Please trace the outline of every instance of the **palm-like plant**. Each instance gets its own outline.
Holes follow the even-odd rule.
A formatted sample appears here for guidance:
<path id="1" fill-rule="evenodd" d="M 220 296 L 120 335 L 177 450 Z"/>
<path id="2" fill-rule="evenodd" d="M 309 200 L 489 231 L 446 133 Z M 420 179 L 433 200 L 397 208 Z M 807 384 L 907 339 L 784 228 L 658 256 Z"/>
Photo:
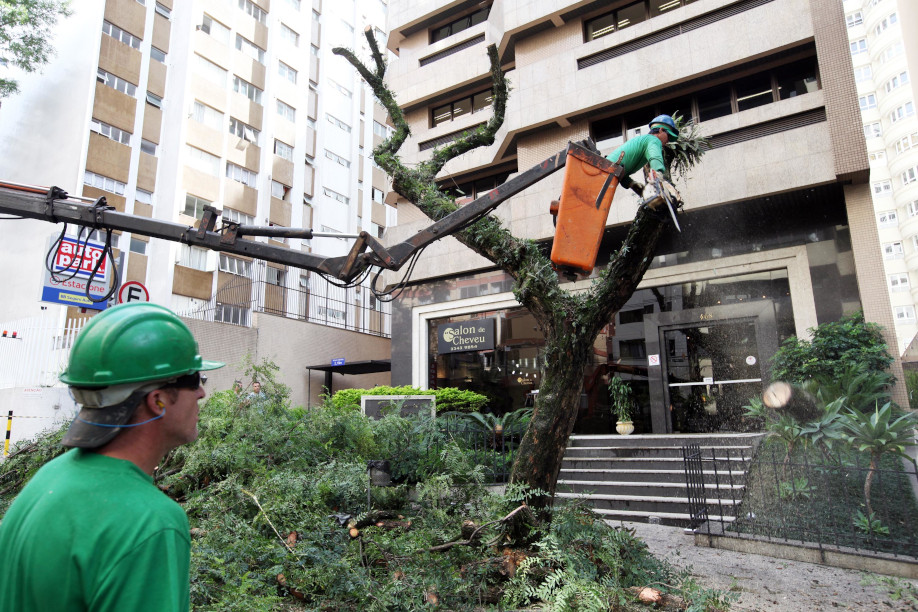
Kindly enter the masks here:
<path id="1" fill-rule="evenodd" d="M 918 413 L 909 412 L 893 419 L 892 403 L 888 402 L 881 407 L 877 405 L 872 413 L 866 413 L 850 408 L 842 422 L 845 439 L 858 450 L 870 454 L 868 473 L 864 485 L 864 492 L 868 517 L 873 515 L 870 497 L 871 488 L 881 455 L 889 453 L 907 457 L 905 450 L 907 446 L 915 445 L 915 429 L 918 424 Z"/>
<path id="2" fill-rule="evenodd" d="M 689 169 L 698 164 L 702 156 L 710 147 L 709 140 L 701 135 L 699 128 L 691 118 L 687 120 L 677 112 L 672 115 L 680 137 L 674 141 L 670 141 L 664 148 L 664 160 L 672 176 L 684 177 Z"/>
<path id="3" fill-rule="evenodd" d="M 612 412 L 615 414 L 619 422 L 628 422 L 632 421 L 632 391 L 630 386 L 618 376 L 613 376 L 608 385 L 609 399 Z"/>

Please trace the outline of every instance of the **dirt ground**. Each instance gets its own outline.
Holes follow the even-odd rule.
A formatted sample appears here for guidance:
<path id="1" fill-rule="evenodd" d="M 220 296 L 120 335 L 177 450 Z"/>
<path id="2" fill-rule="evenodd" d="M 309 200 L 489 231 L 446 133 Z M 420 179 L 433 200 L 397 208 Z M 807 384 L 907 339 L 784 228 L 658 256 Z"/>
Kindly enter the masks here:
<path id="1" fill-rule="evenodd" d="M 736 611 L 762 611 L 801 612 L 842 610 L 870 612 L 907 610 L 918 611 L 918 606 L 901 599 L 895 601 L 883 585 L 862 583 L 876 577 L 860 571 L 842 569 L 803 562 L 784 560 L 770 557 L 695 546 L 693 537 L 681 528 L 641 523 L 623 523 L 627 527 L 633 528 L 639 537 L 645 541 L 654 555 L 667 560 L 679 568 L 688 569 L 703 586 L 738 592 L 739 598 L 730 609 Z M 918 582 L 895 578 L 895 583 L 901 586 L 909 582 L 918 589 Z"/>

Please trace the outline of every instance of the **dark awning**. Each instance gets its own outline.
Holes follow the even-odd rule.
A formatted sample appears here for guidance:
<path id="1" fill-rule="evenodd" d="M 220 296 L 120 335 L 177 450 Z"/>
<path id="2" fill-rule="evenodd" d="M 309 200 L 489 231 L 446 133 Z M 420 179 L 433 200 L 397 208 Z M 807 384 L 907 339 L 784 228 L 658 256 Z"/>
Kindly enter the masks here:
<path id="1" fill-rule="evenodd" d="M 348 362 L 342 365 L 334 365 L 326 364 L 307 366 L 306 370 L 317 370 L 335 374 L 356 375 L 391 371 L 391 360 L 367 360 L 363 361 Z"/>

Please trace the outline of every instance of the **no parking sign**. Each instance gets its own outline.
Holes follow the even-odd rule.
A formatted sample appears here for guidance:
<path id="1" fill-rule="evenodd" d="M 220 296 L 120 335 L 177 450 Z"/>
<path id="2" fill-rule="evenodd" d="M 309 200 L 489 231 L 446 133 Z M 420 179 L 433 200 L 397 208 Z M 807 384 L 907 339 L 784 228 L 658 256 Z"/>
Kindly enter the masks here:
<path id="1" fill-rule="evenodd" d="M 137 281 L 128 281 L 121 286 L 118 295 L 118 300 L 119 304 L 131 302 L 150 302 L 149 292 L 143 284 Z"/>

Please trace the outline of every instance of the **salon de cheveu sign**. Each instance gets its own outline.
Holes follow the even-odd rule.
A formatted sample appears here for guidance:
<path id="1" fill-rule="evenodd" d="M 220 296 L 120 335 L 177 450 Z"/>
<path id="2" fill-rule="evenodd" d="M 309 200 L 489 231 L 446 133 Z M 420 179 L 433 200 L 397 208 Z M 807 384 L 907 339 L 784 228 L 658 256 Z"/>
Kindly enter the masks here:
<path id="1" fill-rule="evenodd" d="M 469 351 L 494 349 L 495 322 L 493 318 L 452 323 L 439 325 L 437 329 L 438 343 L 438 353 L 442 354 Z"/>

